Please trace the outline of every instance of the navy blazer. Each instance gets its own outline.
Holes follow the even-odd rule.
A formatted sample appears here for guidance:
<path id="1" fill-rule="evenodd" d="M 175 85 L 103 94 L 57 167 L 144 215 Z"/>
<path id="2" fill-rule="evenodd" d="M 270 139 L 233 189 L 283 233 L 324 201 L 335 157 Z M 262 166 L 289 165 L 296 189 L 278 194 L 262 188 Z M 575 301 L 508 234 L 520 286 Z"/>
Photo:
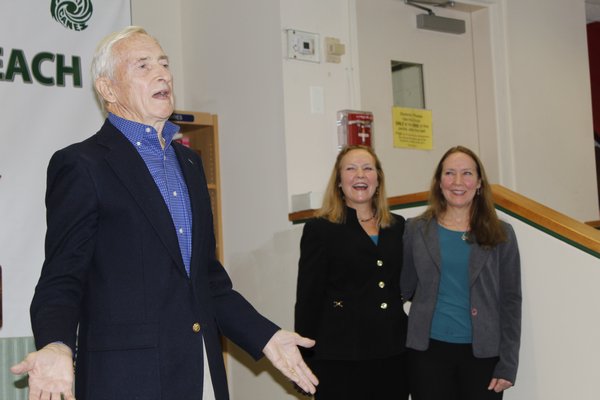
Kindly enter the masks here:
<path id="1" fill-rule="evenodd" d="M 402 265 L 402 240 L 404 229 L 404 218 L 393 214 L 394 224 L 387 228 L 380 229 L 377 246 L 360 225 L 354 209 L 346 207 L 346 222 L 337 224 L 321 218 L 308 221 L 304 227 L 301 243 L 295 312 L 295 329 L 299 334 L 316 339 L 315 348 L 302 350 L 308 363 L 313 359 L 364 360 L 392 357 L 405 351 L 407 317 L 403 309 L 399 285 L 400 273 Z"/>
<path id="2" fill-rule="evenodd" d="M 261 357 L 263 348 L 278 327 L 260 315 L 233 287 L 226 271 L 216 259 L 211 207 L 201 160 L 195 152 L 177 143 L 172 142 L 189 191 L 193 222 L 191 268 L 190 277 L 186 274 L 171 216 L 163 199 L 143 160 L 137 151 L 113 125 L 106 121 L 100 131 L 89 139 L 56 152 L 49 163 L 46 199 L 47 227 L 44 264 L 31 306 L 31 316 L 36 345 L 39 349 L 50 342 L 62 341 L 76 351 L 76 396 L 78 400 L 115 399 L 201 399 L 203 370 L 202 337 L 205 343 L 216 399 L 229 399 L 220 336 L 225 335 L 256 358 Z"/>
<path id="3" fill-rule="evenodd" d="M 469 263 L 471 317 L 474 357 L 500 357 L 494 372 L 494 377 L 506 379 L 514 384 L 516 377 L 520 343 L 522 294 L 521 289 L 520 258 L 516 237 L 513 229 L 508 223 L 502 222 L 507 235 L 507 241 L 492 248 L 483 248 L 476 243 L 472 244 Z M 408 221 L 404 239 L 404 267 L 402 272 L 400 285 L 404 298 L 412 300 L 409 316 L 407 347 L 423 351 L 428 348 L 433 315 L 436 305 L 442 266 L 439 245 L 437 221 L 433 219 L 429 221 L 422 218 L 415 218 Z"/>

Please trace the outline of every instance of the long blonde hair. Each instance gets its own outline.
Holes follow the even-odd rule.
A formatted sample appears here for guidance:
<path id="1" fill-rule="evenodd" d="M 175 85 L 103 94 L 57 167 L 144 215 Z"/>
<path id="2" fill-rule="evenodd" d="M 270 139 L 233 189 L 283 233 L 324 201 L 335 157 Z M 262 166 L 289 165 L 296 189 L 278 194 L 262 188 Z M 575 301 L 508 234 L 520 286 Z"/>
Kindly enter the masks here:
<path id="1" fill-rule="evenodd" d="M 330 176 L 324 195 L 322 207 L 316 212 L 316 216 L 323 218 L 335 223 L 343 223 L 346 219 L 346 204 L 344 199 L 344 195 L 340 186 L 341 180 L 341 163 L 345 155 L 354 150 L 363 150 L 369 153 L 375 162 L 375 166 L 379 185 L 372 199 L 372 207 L 377 217 L 378 226 L 384 228 L 390 226 L 394 221 L 388 205 L 385 187 L 385 178 L 381 163 L 374 151 L 371 147 L 359 145 L 351 145 L 343 148 L 338 155 Z"/>
<path id="2" fill-rule="evenodd" d="M 421 217 L 429 220 L 433 218 L 437 219 L 447 210 L 447 202 L 442 192 L 440 184 L 444 161 L 452 154 L 457 153 L 462 153 L 472 158 L 476 165 L 476 171 L 481 183 L 481 185 L 473 199 L 470 210 L 470 229 L 469 234 L 479 245 L 487 247 L 492 247 L 507 240 L 506 234 L 495 211 L 493 196 L 488 179 L 481 161 L 477 155 L 471 150 L 463 146 L 456 146 L 449 149 L 442 157 L 438 164 L 431 182 L 429 194 L 429 203 L 428 207 Z"/>

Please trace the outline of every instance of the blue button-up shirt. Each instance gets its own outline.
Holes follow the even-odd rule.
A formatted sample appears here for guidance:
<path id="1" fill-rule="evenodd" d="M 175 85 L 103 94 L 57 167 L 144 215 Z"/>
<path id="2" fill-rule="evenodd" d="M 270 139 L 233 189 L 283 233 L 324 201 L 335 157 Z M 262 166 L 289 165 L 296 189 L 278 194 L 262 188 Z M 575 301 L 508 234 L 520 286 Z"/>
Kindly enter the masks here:
<path id="1" fill-rule="evenodd" d="M 181 253 L 186 270 L 189 276 L 192 242 L 192 214 L 188 191 L 181 169 L 174 150 L 171 144 L 174 136 L 179 130 L 178 126 L 168 121 L 164 125 L 162 135 L 165 141 L 165 149 L 162 148 L 158 138 L 157 132 L 153 127 L 121 118 L 109 112 L 108 119 L 134 146 L 144 161 L 165 202 L 171 215 L 178 240 Z"/>

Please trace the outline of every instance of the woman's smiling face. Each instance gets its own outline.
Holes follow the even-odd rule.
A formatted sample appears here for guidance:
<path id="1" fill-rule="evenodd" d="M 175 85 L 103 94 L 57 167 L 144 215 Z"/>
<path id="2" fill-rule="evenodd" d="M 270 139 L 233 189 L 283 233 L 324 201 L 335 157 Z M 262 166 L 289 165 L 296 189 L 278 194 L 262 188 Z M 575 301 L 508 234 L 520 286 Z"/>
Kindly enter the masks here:
<path id="1" fill-rule="evenodd" d="M 440 179 L 440 188 L 449 208 L 470 208 L 474 197 L 478 189 L 481 185 L 481 180 L 478 175 L 476 162 L 471 157 L 459 151 L 448 156 L 443 163 Z"/>
<path id="2" fill-rule="evenodd" d="M 375 160 L 366 150 L 357 149 L 349 152 L 343 157 L 340 166 L 340 186 L 344 194 L 346 205 L 355 209 L 365 203 L 371 204 L 373 196 L 379 186 L 378 177 Z"/>

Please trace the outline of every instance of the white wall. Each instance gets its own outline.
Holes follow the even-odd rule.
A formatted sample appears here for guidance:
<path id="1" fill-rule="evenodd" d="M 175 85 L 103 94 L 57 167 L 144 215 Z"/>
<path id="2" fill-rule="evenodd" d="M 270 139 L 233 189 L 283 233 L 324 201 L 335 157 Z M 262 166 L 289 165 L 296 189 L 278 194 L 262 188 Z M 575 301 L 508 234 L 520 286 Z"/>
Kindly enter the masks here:
<path id="1" fill-rule="evenodd" d="M 325 37 L 336 37 L 346 46 L 346 55 L 342 56 L 339 64 L 325 62 L 324 50 L 320 51 L 321 63 L 316 63 L 283 58 L 285 134 L 286 143 L 287 187 L 288 195 L 323 191 L 337 152 L 337 140 L 336 111 L 344 109 L 356 109 L 360 107 L 355 39 L 353 35 L 353 1 L 343 0 L 281 0 L 281 30 L 294 29 L 320 34 L 321 47 Z M 322 112 L 311 112 L 310 87 L 322 88 L 324 108 Z M 287 46 L 282 48 L 287 55 Z"/>
<path id="2" fill-rule="evenodd" d="M 439 157 L 449 146 L 460 143 L 479 151 L 491 179 L 582 221 L 598 219 L 598 213 L 585 30 L 585 10 L 583 0 L 568 2 L 557 0 L 469 0 L 455 9 L 435 10 L 438 15 L 463 19 L 468 23 L 466 35 L 451 35 L 415 29 L 415 15 L 422 12 L 396 0 L 349 0 L 333 3 L 295 2 L 281 0 L 282 28 L 294 28 L 342 38 L 348 50 L 341 64 L 313 63 L 291 60 L 283 60 L 288 190 L 288 195 L 322 191 L 335 154 L 335 111 L 344 108 L 362 108 L 375 113 L 375 147 L 382 159 L 389 179 L 389 194 L 396 195 L 422 190 L 427 187 L 432 169 Z M 391 144 L 391 117 L 392 93 L 388 64 L 391 59 L 424 63 L 427 108 L 433 110 L 434 147 L 432 151 L 394 149 Z M 325 109 L 322 114 L 311 113 L 309 93 L 311 86 L 324 88 Z"/>
<path id="3" fill-rule="evenodd" d="M 585 221 L 598 219 L 598 205 L 595 178 L 595 166 L 586 34 L 584 1 L 544 0 L 507 0 L 506 5 L 507 44 L 508 50 L 509 99 L 511 114 L 511 129 L 514 142 L 516 184 L 513 189 L 520 193 L 577 219 Z"/>
<path id="4" fill-rule="evenodd" d="M 600 302 L 600 293 L 597 289 L 597 284 L 600 280 L 600 259 L 577 249 L 550 235 L 542 234 L 535 228 L 500 212 L 501 217 L 513 225 L 519 243 L 522 263 L 523 319 L 519 370 L 515 387 L 506 393 L 505 399 L 534 400 L 584 399 L 590 400 L 598 398 L 597 382 L 600 376 L 596 356 L 600 351 L 600 326 L 597 309 Z"/>
<path id="5" fill-rule="evenodd" d="M 467 33 L 459 35 L 416 29 L 416 15 L 426 13 L 400 1 L 394 0 L 378 0 L 375 5 L 371 0 L 357 0 L 358 42 L 362 107 L 374 112 L 375 124 L 374 138 L 376 151 L 382 160 L 385 171 L 388 195 L 412 193 L 428 189 L 433 170 L 441 155 L 449 148 L 458 144 L 464 145 L 478 152 L 479 148 L 473 45 L 469 13 L 452 10 L 436 10 L 436 15 L 466 20 Z M 393 147 L 392 120 L 393 93 L 391 75 L 391 60 L 423 64 L 425 99 L 425 108 L 432 111 L 433 141 L 433 150 L 402 149 Z"/>
<path id="6" fill-rule="evenodd" d="M 375 147 L 384 162 L 390 195 L 409 193 L 427 188 L 431 172 L 441 154 L 453 144 L 464 144 L 478 152 L 486 165 L 490 179 L 582 221 L 598 219 L 598 202 L 596 189 L 589 80 L 585 31 L 585 12 L 583 0 L 573 2 L 529 0 L 525 1 L 469 1 L 474 7 L 461 6 L 456 9 L 435 10 L 438 15 L 466 20 L 466 35 L 451 35 L 415 29 L 415 15 L 422 12 L 395 0 L 357 0 L 358 44 L 362 108 L 375 112 Z M 393 149 L 390 144 L 392 92 L 387 64 L 392 59 L 424 63 L 426 107 L 433 112 L 433 151 Z M 287 162 L 291 172 L 296 167 Z"/>

